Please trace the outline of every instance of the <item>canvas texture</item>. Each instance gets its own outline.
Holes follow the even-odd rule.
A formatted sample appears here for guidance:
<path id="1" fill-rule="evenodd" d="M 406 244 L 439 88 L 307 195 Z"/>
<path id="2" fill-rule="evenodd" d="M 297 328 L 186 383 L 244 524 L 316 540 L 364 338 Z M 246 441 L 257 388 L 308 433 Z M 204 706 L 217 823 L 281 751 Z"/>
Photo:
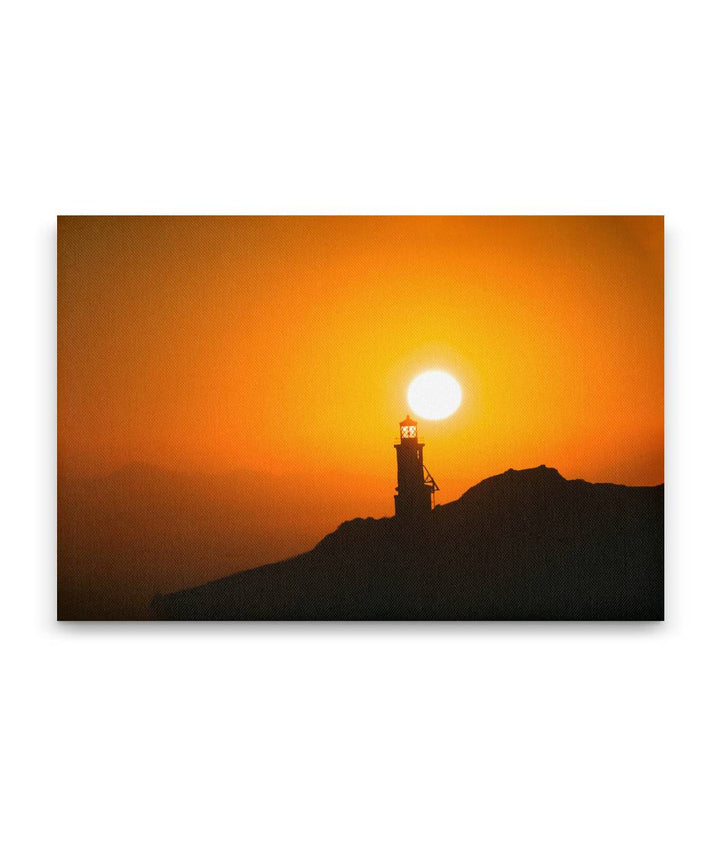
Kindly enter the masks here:
<path id="1" fill-rule="evenodd" d="M 662 217 L 64 217 L 58 217 L 58 618 L 62 620 L 355 620 L 372 621 L 523 620 L 661 620 L 664 614 L 663 355 L 664 226 Z"/>

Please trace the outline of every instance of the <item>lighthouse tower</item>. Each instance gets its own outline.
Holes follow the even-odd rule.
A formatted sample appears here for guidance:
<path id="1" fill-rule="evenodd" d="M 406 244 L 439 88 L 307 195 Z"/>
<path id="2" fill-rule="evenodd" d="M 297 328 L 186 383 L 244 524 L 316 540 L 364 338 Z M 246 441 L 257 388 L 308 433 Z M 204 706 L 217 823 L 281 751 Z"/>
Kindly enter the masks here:
<path id="1" fill-rule="evenodd" d="M 439 488 L 423 463 L 423 443 L 418 442 L 417 422 L 408 417 L 400 423 L 400 442 L 395 447 L 397 458 L 397 494 L 394 498 L 396 516 L 405 519 L 417 518 L 429 512 L 434 506 L 434 494 Z"/>

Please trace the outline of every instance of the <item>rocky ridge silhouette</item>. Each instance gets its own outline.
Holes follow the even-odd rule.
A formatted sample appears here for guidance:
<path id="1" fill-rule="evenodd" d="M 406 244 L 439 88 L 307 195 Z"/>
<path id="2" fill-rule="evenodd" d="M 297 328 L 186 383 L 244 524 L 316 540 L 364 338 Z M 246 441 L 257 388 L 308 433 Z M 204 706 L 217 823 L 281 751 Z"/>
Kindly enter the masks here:
<path id="1" fill-rule="evenodd" d="M 456 501 L 440 505 L 421 520 L 409 523 L 396 518 L 359 518 L 345 522 L 310 551 L 287 560 L 248 570 L 193 588 L 154 598 L 154 616 L 167 620 L 655 620 L 663 619 L 663 485 L 648 488 L 565 480 L 555 468 L 540 467 L 494 475 L 471 488 Z"/>

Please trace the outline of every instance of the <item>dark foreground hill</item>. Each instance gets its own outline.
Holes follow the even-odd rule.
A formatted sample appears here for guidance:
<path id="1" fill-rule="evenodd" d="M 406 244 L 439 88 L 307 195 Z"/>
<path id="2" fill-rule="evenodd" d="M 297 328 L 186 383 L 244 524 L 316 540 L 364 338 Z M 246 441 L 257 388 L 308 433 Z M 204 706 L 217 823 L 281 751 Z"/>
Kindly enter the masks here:
<path id="1" fill-rule="evenodd" d="M 456 501 L 436 508 L 421 525 L 408 525 L 396 518 L 349 520 L 310 551 L 291 559 L 246 571 L 201 586 L 156 598 L 152 608 L 160 619 L 199 620 L 254 619 L 497 620 L 530 619 L 586 620 L 663 619 L 663 487 L 632 487 L 565 480 L 555 469 L 543 467 L 507 472 L 477 484 Z"/>

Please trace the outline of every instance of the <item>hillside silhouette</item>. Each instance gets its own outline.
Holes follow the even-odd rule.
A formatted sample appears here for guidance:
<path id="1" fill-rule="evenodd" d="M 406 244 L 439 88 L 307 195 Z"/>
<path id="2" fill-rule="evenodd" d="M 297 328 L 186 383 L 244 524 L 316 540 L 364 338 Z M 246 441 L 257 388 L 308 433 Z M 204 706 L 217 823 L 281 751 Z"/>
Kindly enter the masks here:
<path id="1" fill-rule="evenodd" d="M 308 552 L 287 560 L 237 573 L 200 586 L 154 598 L 153 615 L 165 620 L 230 620 L 234 619 L 305 620 L 658 620 L 663 618 L 663 487 L 632 487 L 564 479 L 557 470 L 543 466 L 519 471 L 511 470 L 478 483 L 454 502 L 438 506 L 420 521 L 408 522 L 394 518 L 348 520 Z"/>

